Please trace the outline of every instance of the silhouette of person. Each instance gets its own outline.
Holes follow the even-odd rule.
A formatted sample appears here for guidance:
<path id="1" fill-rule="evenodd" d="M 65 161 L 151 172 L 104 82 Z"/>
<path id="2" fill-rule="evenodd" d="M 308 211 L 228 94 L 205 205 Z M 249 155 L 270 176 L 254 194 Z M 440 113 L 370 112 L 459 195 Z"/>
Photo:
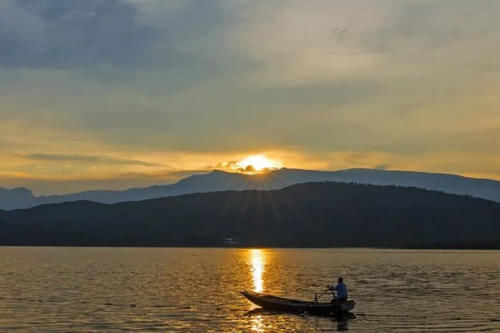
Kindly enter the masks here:
<path id="1" fill-rule="evenodd" d="M 336 301 L 343 302 L 347 301 L 348 294 L 347 287 L 343 282 L 343 278 L 339 276 L 337 283 L 338 284 L 334 286 L 330 285 L 327 286 L 328 290 L 332 291 L 336 291 L 337 295 L 332 300 L 332 302 Z"/>

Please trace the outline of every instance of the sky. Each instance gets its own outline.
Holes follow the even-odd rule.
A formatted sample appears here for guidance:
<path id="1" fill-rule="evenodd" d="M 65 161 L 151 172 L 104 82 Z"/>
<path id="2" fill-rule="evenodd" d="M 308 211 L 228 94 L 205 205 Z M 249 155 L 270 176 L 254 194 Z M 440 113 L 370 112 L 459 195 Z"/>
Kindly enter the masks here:
<path id="1" fill-rule="evenodd" d="M 260 154 L 276 160 L 286 167 L 327 170 L 369 168 L 451 173 L 500 180 L 500 2 L 496 0 L 419 0 L 325 1 L 277 0 L 6 0 L 0 2 L 0 187 L 25 186 L 40 194 L 65 193 L 89 189 L 124 188 L 173 182 L 184 176 L 230 165 L 250 155 Z"/>

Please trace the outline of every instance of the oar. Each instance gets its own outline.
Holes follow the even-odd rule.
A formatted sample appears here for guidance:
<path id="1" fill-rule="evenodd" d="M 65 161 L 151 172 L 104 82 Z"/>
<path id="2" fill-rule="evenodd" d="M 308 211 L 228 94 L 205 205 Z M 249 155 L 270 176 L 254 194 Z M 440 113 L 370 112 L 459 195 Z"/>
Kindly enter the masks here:
<path id="1" fill-rule="evenodd" d="M 316 292 L 315 294 L 315 302 L 318 302 L 319 299 L 320 298 L 329 291 L 331 290 L 327 289 L 323 291 L 319 296 L 319 298 Z"/>

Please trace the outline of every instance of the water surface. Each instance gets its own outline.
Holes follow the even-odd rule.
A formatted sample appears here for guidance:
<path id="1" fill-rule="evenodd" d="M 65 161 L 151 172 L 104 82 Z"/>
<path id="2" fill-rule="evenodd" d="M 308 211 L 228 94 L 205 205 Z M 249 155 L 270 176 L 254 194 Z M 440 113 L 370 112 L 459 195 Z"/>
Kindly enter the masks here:
<path id="1" fill-rule="evenodd" d="M 280 331 L 323 332 L 349 329 L 356 332 L 473 332 L 500 331 L 500 251 L 421 251 L 353 249 L 260 249 L 148 248 L 84 248 L 4 247 L 0 250 L 0 331 L 19 332 L 49 332 L 198 331 L 228 332 L 233 331 L 275 332 Z M 328 284 L 334 283 L 338 275 L 343 275 L 350 291 L 350 298 L 356 301 L 355 318 L 344 318 L 339 321 L 334 318 L 284 314 L 273 314 L 251 311 L 254 307 L 237 292 L 244 290 L 253 290 L 310 300 Z"/>

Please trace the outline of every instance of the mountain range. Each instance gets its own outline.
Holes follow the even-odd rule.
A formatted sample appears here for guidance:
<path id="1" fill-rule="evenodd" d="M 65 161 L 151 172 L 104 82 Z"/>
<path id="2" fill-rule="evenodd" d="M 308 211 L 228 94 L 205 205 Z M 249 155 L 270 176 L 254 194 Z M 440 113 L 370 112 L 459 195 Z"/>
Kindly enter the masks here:
<path id="1" fill-rule="evenodd" d="M 440 191 L 453 194 L 466 194 L 476 197 L 500 202 L 500 182 L 494 180 L 469 178 L 456 175 L 402 171 L 395 171 L 372 169 L 350 169 L 335 171 L 319 171 L 283 168 L 278 170 L 256 175 L 250 175 L 238 173 L 230 173 L 216 170 L 205 174 L 193 175 L 173 184 L 152 186 L 143 188 L 134 188 L 120 191 L 112 190 L 98 190 L 60 195 L 36 196 L 27 188 L 0 189 L 0 209 L 8 210 L 13 209 L 28 208 L 44 204 L 58 203 L 70 201 L 86 200 L 102 203 L 112 203 L 143 200 L 194 193 L 200 193 L 230 190 L 267 190 L 280 189 L 294 184 L 325 181 L 381 185 L 388 185 L 407 186 Z"/>
<path id="2" fill-rule="evenodd" d="M 264 191 L 253 190 L 200 193 L 141 201 L 106 204 L 87 201 L 80 201 L 46 205 L 20 210 L 0 211 L 0 245 L 83 245 L 106 246 L 221 246 L 226 236 L 239 239 L 242 246 L 325 247 L 363 246 L 409 248 L 500 248 L 500 203 L 482 199 L 408 187 L 367 185 L 327 182 L 318 182 L 293 185 L 280 190 Z"/>

